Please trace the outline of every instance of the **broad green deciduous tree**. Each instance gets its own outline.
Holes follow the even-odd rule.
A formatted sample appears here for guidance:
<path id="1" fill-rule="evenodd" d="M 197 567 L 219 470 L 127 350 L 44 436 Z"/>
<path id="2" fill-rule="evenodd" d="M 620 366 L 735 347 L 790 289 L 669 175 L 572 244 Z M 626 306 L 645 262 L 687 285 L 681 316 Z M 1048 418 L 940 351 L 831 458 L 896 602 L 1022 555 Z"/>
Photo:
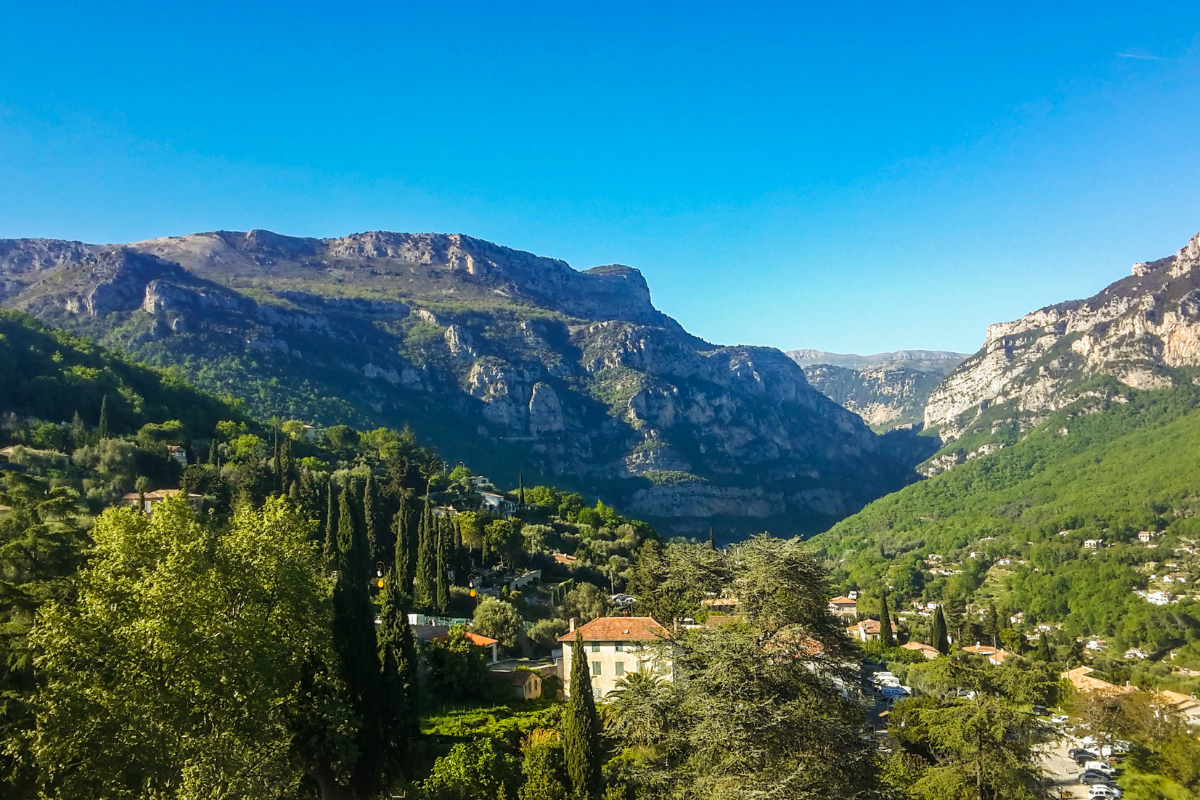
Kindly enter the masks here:
<path id="1" fill-rule="evenodd" d="M 270 500 L 261 511 L 242 505 L 227 529 L 197 522 L 185 501 L 168 501 L 148 517 L 129 509 L 109 509 L 98 520 L 92 532 L 95 545 L 89 565 L 79 574 L 77 602 L 49 604 L 31 636 L 40 651 L 36 664 L 45 681 L 32 748 L 48 792 L 54 796 L 100 798 L 275 797 L 298 788 L 304 769 L 317 770 L 316 761 L 295 749 L 298 721 L 342 761 L 354 760 L 350 738 L 353 716 L 336 690 L 326 695 L 320 712 L 307 705 L 302 683 L 332 659 L 330 590 L 306 523 L 285 500 Z"/>

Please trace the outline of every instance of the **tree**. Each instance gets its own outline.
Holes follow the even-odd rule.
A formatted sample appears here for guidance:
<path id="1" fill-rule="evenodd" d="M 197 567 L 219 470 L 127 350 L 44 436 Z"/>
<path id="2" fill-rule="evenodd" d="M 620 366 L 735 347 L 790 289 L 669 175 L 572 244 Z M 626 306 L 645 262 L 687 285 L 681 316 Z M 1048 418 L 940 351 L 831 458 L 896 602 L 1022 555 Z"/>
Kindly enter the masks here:
<path id="1" fill-rule="evenodd" d="M 600 748 L 600 729 L 591 682 L 590 671 L 583 645 L 582 634 L 577 630 L 572 649 L 572 662 L 568 703 L 563 718 L 564 754 L 572 790 L 582 796 L 592 796 L 599 790 L 601 753 Z"/>
<path id="2" fill-rule="evenodd" d="M 517 800 L 566 800 L 569 796 L 566 784 L 568 780 L 563 759 L 563 748 L 560 734 L 555 730 L 535 729 L 529 733 L 523 745 L 523 758 L 521 768 L 523 783 Z"/>
<path id="3" fill-rule="evenodd" d="M 438 518 L 436 546 L 436 606 L 439 613 L 444 614 L 449 606 L 449 599 L 447 553 L 449 546 L 448 519 L 444 518 Z"/>
<path id="4" fill-rule="evenodd" d="M 1038 641 L 1034 653 L 1034 659 L 1042 663 L 1049 663 L 1054 660 L 1053 653 L 1050 646 L 1048 633 L 1044 631 L 1038 636 Z"/>
<path id="5" fill-rule="evenodd" d="M 229 796 L 270 799 L 297 790 L 305 757 L 295 750 L 295 714 L 301 712 L 328 745 L 345 740 L 352 717 L 337 688 L 326 698 L 320 717 L 307 711 L 300 687 L 311 663 L 331 662 L 329 582 L 309 541 L 309 525 L 286 501 L 270 500 L 262 510 L 241 505 L 227 529 L 198 523 L 185 500 L 167 500 L 149 518 L 131 509 L 109 509 L 91 529 L 95 544 L 88 566 L 77 575 L 78 602 L 55 602 L 44 608 L 33 636 L 38 647 L 37 668 L 45 683 L 32 749 L 47 789 L 53 796 L 108 798 Z M 353 748 L 342 752 L 352 762 Z"/>
<path id="6" fill-rule="evenodd" d="M 336 497 L 336 487 L 332 478 L 328 481 L 327 492 L 327 507 L 324 546 L 323 552 L 326 559 L 329 563 L 333 564 L 338 551 L 337 537 L 338 533 L 338 507 Z"/>
<path id="7" fill-rule="evenodd" d="M 394 516 L 392 526 L 395 544 L 393 566 L 398 584 L 406 597 L 411 597 L 414 560 L 412 556 L 411 527 L 410 521 L 411 511 L 407 499 L 401 499 L 400 507 Z"/>
<path id="8" fill-rule="evenodd" d="M 370 563 L 373 564 L 383 560 L 382 541 L 377 521 L 378 513 L 378 494 L 373 476 L 369 472 L 364 483 L 362 505 L 365 537 L 367 543 Z"/>
<path id="9" fill-rule="evenodd" d="M 473 631 L 482 635 L 497 639 L 505 649 L 513 649 L 524 636 L 524 622 L 517 610 L 509 603 L 485 596 L 481 603 L 476 607 L 472 623 Z"/>
<path id="10" fill-rule="evenodd" d="M 102 397 L 96 430 L 96 436 L 97 440 L 107 439 L 109 434 L 108 425 L 107 394 Z"/>
<path id="11" fill-rule="evenodd" d="M 949 654 L 949 643 L 946 621 L 940 604 L 935 611 L 932 627 L 930 643 L 943 655 Z"/>
<path id="12" fill-rule="evenodd" d="M 961 689 L 971 693 L 970 697 L 957 697 L 917 711 L 917 716 L 926 733 L 929 750 L 937 759 L 915 786 L 921 796 L 974 797 L 978 800 L 1037 798 L 1044 796 L 1039 785 L 1038 746 L 1053 735 L 1053 731 L 1036 717 L 1019 709 L 1017 703 L 1036 702 L 1045 693 L 1040 678 L 1026 671 L 992 669 L 987 666 L 949 659 L 938 659 L 930 665 L 934 681 L 950 695 Z"/>
<path id="13" fill-rule="evenodd" d="M 465 697 L 477 697 L 482 695 L 487 677 L 487 665 L 484 650 L 469 641 L 462 626 L 453 626 L 444 639 L 431 640 L 423 652 L 428 666 L 429 689 L 432 696 L 442 698 Z"/>
<path id="14" fill-rule="evenodd" d="M 353 784 L 358 792 L 364 794 L 377 790 L 383 764 L 383 739 L 381 710 L 377 701 L 381 693 L 381 667 L 378 656 L 374 606 L 369 595 L 369 566 L 365 538 L 357 522 L 350 487 L 345 487 L 340 494 L 338 514 L 338 574 L 333 593 L 333 642 L 339 658 L 340 675 L 348 689 L 351 704 L 361 721 L 356 741 L 361 755 L 355 765 Z"/>
<path id="15" fill-rule="evenodd" d="M 511 566 L 516 558 L 522 552 L 523 538 L 520 533 L 520 520 L 494 520 L 486 525 L 484 533 L 484 539 L 487 552 L 499 556 L 501 560 Z"/>
<path id="16" fill-rule="evenodd" d="M 431 800 L 480 800 L 505 796 L 508 788 L 512 786 L 517 770 L 516 760 L 496 748 L 492 740 L 487 737 L 456 744 L 447 755 L 437 759 L 429 777 L 421 783 L 422 796 Z"/>
<path id="17" fill-rule="evenodd" d="M 436 536 L 431 505 L 427 495 L 421 517 L 416 569 L 416 582 L 414 592 L 414 603 L 417 608 L 428 609 L 432 607 L 435 601 L 436 583 Z"/>
<path id="18" fill-rule="evenodd" d="M 663 681 L 648 671 L 639 671 L 628 675 L 617 682 L 615 690 L 606 697 L 606 716 L 609 730 L 625 742 L 636 746 L 649 747 L 658 743 L 663 737 L 667 728 L 670 698 Z"/>
<path id="19" fill-rule="evenodd" d="M 607 613 L 611 606 L 610 598 L 592 583 L 579 583 L 567 593 L 561 604 L 562 613 L 568 618 L 575 617 L 583 624 Z"/>
<path id="20" fill-rule="evenodd" d="M 380 623 L 378 633 L 378 656 L 381 667 L 382 689 L 379 702 L 383 710 L 382 721 L 385 762 L 385 778 L 390 781 L 395 779 L 408 749 L 408 741 L 419 732 L 418 717 L 418 692 L 416 654 L 413 636 L 403 604 L 404 596 L 397 571 L 394 567 L 388 573 L 383 590 L 380 595 Z"/>
<path id="21" fill-rule="evenodd" d="M 880 642 L 883 648 L 890 648 L 895 647 L 896 643 L 891 621 L 888 596 L 886 589 L 881 593 L 880 604 Z"/>

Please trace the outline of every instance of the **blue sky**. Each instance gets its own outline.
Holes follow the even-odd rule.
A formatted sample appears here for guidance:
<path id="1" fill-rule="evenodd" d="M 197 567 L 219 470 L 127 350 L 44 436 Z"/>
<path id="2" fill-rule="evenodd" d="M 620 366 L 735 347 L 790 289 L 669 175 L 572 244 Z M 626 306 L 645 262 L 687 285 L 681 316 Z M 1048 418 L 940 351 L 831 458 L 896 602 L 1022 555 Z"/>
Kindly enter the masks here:
<path id="1" fill-rule="evenodd" d="M 340 3 L 58 3 L 0 2 L 6 34 L 0 52 L 0 237 L 42 236 L 113 242 L 216 229 L 266 228 L 288 234 L 330 236 L 371 229 L 461 232 L 567 260 L 578 268 L 617 262 L 641 268 L 660 307 L 709 340 L 861 352 L 900 348 L 977 349 L 988 325 L 1061 300 L 1089 295 L 1128 272 L 1130 263 L 1172 253 L 1200 228 L 1200 5 L 1193 2 L 940 4 L 862 3 Z"/>

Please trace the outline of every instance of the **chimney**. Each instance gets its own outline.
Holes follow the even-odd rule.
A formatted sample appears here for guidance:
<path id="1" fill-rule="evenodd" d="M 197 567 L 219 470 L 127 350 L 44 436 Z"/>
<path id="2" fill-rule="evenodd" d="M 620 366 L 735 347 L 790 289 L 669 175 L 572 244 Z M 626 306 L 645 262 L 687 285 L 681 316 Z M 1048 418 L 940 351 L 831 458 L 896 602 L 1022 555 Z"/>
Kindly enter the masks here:
<path id="1" fill-rule="evenodd" d="M 575 631 L 577 622 L 577 618 L 573 617 L 569 619 L 569 632 L 573 633 Z"/>

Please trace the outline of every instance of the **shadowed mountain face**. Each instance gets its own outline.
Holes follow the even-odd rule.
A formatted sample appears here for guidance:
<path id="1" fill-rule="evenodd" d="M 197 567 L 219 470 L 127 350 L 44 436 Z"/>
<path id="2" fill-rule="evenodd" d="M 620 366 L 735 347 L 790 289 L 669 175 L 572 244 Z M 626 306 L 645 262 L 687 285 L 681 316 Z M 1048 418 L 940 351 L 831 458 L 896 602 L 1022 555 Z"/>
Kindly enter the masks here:
<path id="1" fill-rule="evenodd" d="M 931 393 L 968 355 L 944 351 L 907 350 L 863 356 L 812 350 L 791 350 L 786 354 L 803 367 L 808 382 L 835 402 L 862 417 L 874 430 L 882 432 L 897 427 L 919 425 L 923 418 L 925 401 Z"/>
<path id="2" fill-rule="evenodd" d="M 116 246 L 45 240 L 0 240 L 0 305 L 24 309 L 55 325 L 90 335 L 158 366 L 175 365 L 200 386 L 244 397 L 254 413 L 362 426 L 411 424 L 449 456 L 512 486 L 523 469 L 527 484 L 541 479 L 584 490 L 675 532 L 702 532 L 711 526 L 724 537 L 769 527 L 782 533 L 817 530 L 908 480 L 912 472 L 858 419 L 809 386 L 800 368 L 781 352 L 770 348 L 714 346 L 691 335 L 652 305 L 647 284 L 638 270 L 618 265 L 578 272 L 565 263 L 463 236 L 374 232 L 321 241 L 255 231 L 206 233 Z"/>
<path id="3" fill-rule="evenodd" d="M 1132 274 L 1086 300 L 1069 301 L 1041 309 L 1015 321 L 989 326 L 983 348 L 967 360 L 930 395 L 925 408 L 925 426 L 938 432 L 947 447 L 925 468 L 929 474 L 1014 442 L 1050 414 L 1083 398 L 1095 403 L 1097 409 L 1121 397 L 1121 385 L 1141 389 L 1165 388 L 1193 379 L 1194 367 L 1200 365 L 1200 237 L 1199 233 L 1173 256 L 1133 265 Z"/>

